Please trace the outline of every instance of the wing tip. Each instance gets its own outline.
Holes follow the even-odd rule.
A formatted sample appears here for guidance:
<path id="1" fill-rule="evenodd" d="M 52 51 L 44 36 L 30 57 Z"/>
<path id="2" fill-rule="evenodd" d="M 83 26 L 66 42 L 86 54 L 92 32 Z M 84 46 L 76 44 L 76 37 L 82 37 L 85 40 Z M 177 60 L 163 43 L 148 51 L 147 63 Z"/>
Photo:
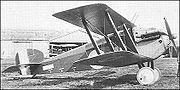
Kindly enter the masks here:
<path id="1" fill-rule="evenodd" d="M 57 18 L 58 14 L 59 13 L 56 13 L 52 14 L 52 16 Z"/>

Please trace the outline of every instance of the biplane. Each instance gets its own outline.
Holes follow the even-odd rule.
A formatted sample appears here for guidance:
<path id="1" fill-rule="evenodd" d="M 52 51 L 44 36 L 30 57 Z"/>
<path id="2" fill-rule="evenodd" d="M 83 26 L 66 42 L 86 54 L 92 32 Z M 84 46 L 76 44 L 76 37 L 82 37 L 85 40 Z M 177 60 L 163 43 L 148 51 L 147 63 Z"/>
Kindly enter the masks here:
<path id="1" fill-rule="evenodd" d="M 97 3 L 99 4 L 94 4 L 83 6 L 53 14 L 52 16 L 65 21 L 82 28 L 86 31 L 91 41 L 91 42 L 83 45 L 71 50 L 56 56 L 49 59 L 43 59 L 43 53 L 37 50 L 29 50 L 27 53 L 27 50 L 20 51 L 17 53 L 15 58 L 16 64 L 15 66 L 12 66 L 3 71 L 3 73 L 18 72 L 23 76 L 32 75 L 30 76 L 34 77 L 38 74 L 56 73 L 74 71 L 79 71 L 96 69 L 100 69 L 105 66 L 112 67 L 121 67 L 131 65 L 138 65 L 139 70 L 137 73 L 137 79 L 140 84 L 146 85 L 153 84 L 160 79 L 161 75 L 159 69 L 155 67 L 154 62 L 159 57 L 168 49 L 171 41 L 176 49 L 176 47 L 169 26 L 165 18 L 164 17 L 166 29 L 168 34 L 161 31 L 156 30 L 156 31 L 143 34 L 136 38 L 140 38 L 140 41 L 135 40 L 136 36 L 135 35 L 139 32 L 135 32 L 137 31 L 141 32 L 136 26 L 135 24 L 129 21 L 125 18 L 106 5 Z M 103 37 L 95 41 L 92 36 L 92 32 L 98 34 Z"/>

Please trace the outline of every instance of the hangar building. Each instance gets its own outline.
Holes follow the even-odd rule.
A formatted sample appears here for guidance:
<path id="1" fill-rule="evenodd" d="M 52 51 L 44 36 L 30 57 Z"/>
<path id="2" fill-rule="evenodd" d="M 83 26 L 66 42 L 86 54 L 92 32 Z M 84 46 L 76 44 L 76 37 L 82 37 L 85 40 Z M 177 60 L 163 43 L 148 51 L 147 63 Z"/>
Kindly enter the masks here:
<path id="1" fill-rule="evenodd" d="M 88 42 L 90 42 L 90 40 L 87 33 L 85 31 L 81 30 L 78 30 L 74 31 L 65 35 L 61 36 L 51 40 L 49 44 L 50 53 L 50 57 L 53 56 L 57 56 L 55 55 L 60 54 L 64 52 L 68 51 L 77 47 L 83 45 Z M 99 37 L 100 38 L 100 36 L 97 36 L 99 35 L 93 33 L 93 36 L 96 41 Z"/>
<path id="2" fill-rule="evenodd" d="M 68 33 L 61 32 L 61 33 L 57 31 L 43 30 L 39 31 L 41 30 L 2 30 L 1 33 L 1 58 L 14 58 L 18 50 L 25 49 L 37 49 L 43 52 L 45 58 L 48 58 L 52 56 L 57 56 L 55 55 L 60 54 L 67 51 L 82 45 L 88 42 L 90 42 L 90 40 L 88 36 L 85 31 L 81 30 L 78 30 Z M 94 34 L 95 40 L 99 38 L 98 36 Z"/>

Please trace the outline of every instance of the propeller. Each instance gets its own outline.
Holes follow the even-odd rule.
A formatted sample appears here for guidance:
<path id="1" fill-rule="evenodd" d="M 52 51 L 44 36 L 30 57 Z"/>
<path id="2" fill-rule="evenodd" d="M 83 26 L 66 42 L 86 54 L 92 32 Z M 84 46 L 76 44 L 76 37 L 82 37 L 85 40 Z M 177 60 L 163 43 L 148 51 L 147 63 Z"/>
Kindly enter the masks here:
<path id="1" fill-rule="evenodd" d="M 177 49 L 176 45 L 173 39 L 174 39 L 169 26 L 166 19 L 164 18 L 166 28 L 169 38 L 171 41 L 176 52 L 178 56 L 177 60 L 179 63 L 179 53 Z M 179 76 L 179 64 L 178 62 L 178 67 L 177 76 Z"/>

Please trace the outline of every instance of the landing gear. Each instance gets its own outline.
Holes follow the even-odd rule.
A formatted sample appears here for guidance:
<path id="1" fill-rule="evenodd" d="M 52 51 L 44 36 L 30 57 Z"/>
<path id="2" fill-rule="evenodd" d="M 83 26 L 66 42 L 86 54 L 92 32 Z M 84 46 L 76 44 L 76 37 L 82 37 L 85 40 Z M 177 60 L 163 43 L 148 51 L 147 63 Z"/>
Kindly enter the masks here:
<path id="1" fill-rule="evenodd" d="M 137 79 L 140 84 L 145 85 L 149 85 L 154 83 L 155 75 L 155 73 L 153 69 L 149 67 L 144 67 L 140 69 L 137 74 Z"/>
<path id="2" fill-rule="evenodd" d="M 160 80 L 161 76 L 161 73 L 159 69 L 158 68 L 154 68 L 155 79 L 154 80 L 155 82 L 154 83 Z"/>
<path id="3" fill-rule="evenodd" d="M 161 73 L 159 69 L 154 67 L 154 63 L 152 61 L 147 63 L 149 64 L 147 66 L 149 67 L 145 67 L 145 66 L 140 69 L 137 74 L 137 80 L 140 84 L 145 85 L 149 85 L 153 84 L 159 80 L 160 80 L 161 76 Z M 151 68 L 150 66 L 151 64 Z"/>

